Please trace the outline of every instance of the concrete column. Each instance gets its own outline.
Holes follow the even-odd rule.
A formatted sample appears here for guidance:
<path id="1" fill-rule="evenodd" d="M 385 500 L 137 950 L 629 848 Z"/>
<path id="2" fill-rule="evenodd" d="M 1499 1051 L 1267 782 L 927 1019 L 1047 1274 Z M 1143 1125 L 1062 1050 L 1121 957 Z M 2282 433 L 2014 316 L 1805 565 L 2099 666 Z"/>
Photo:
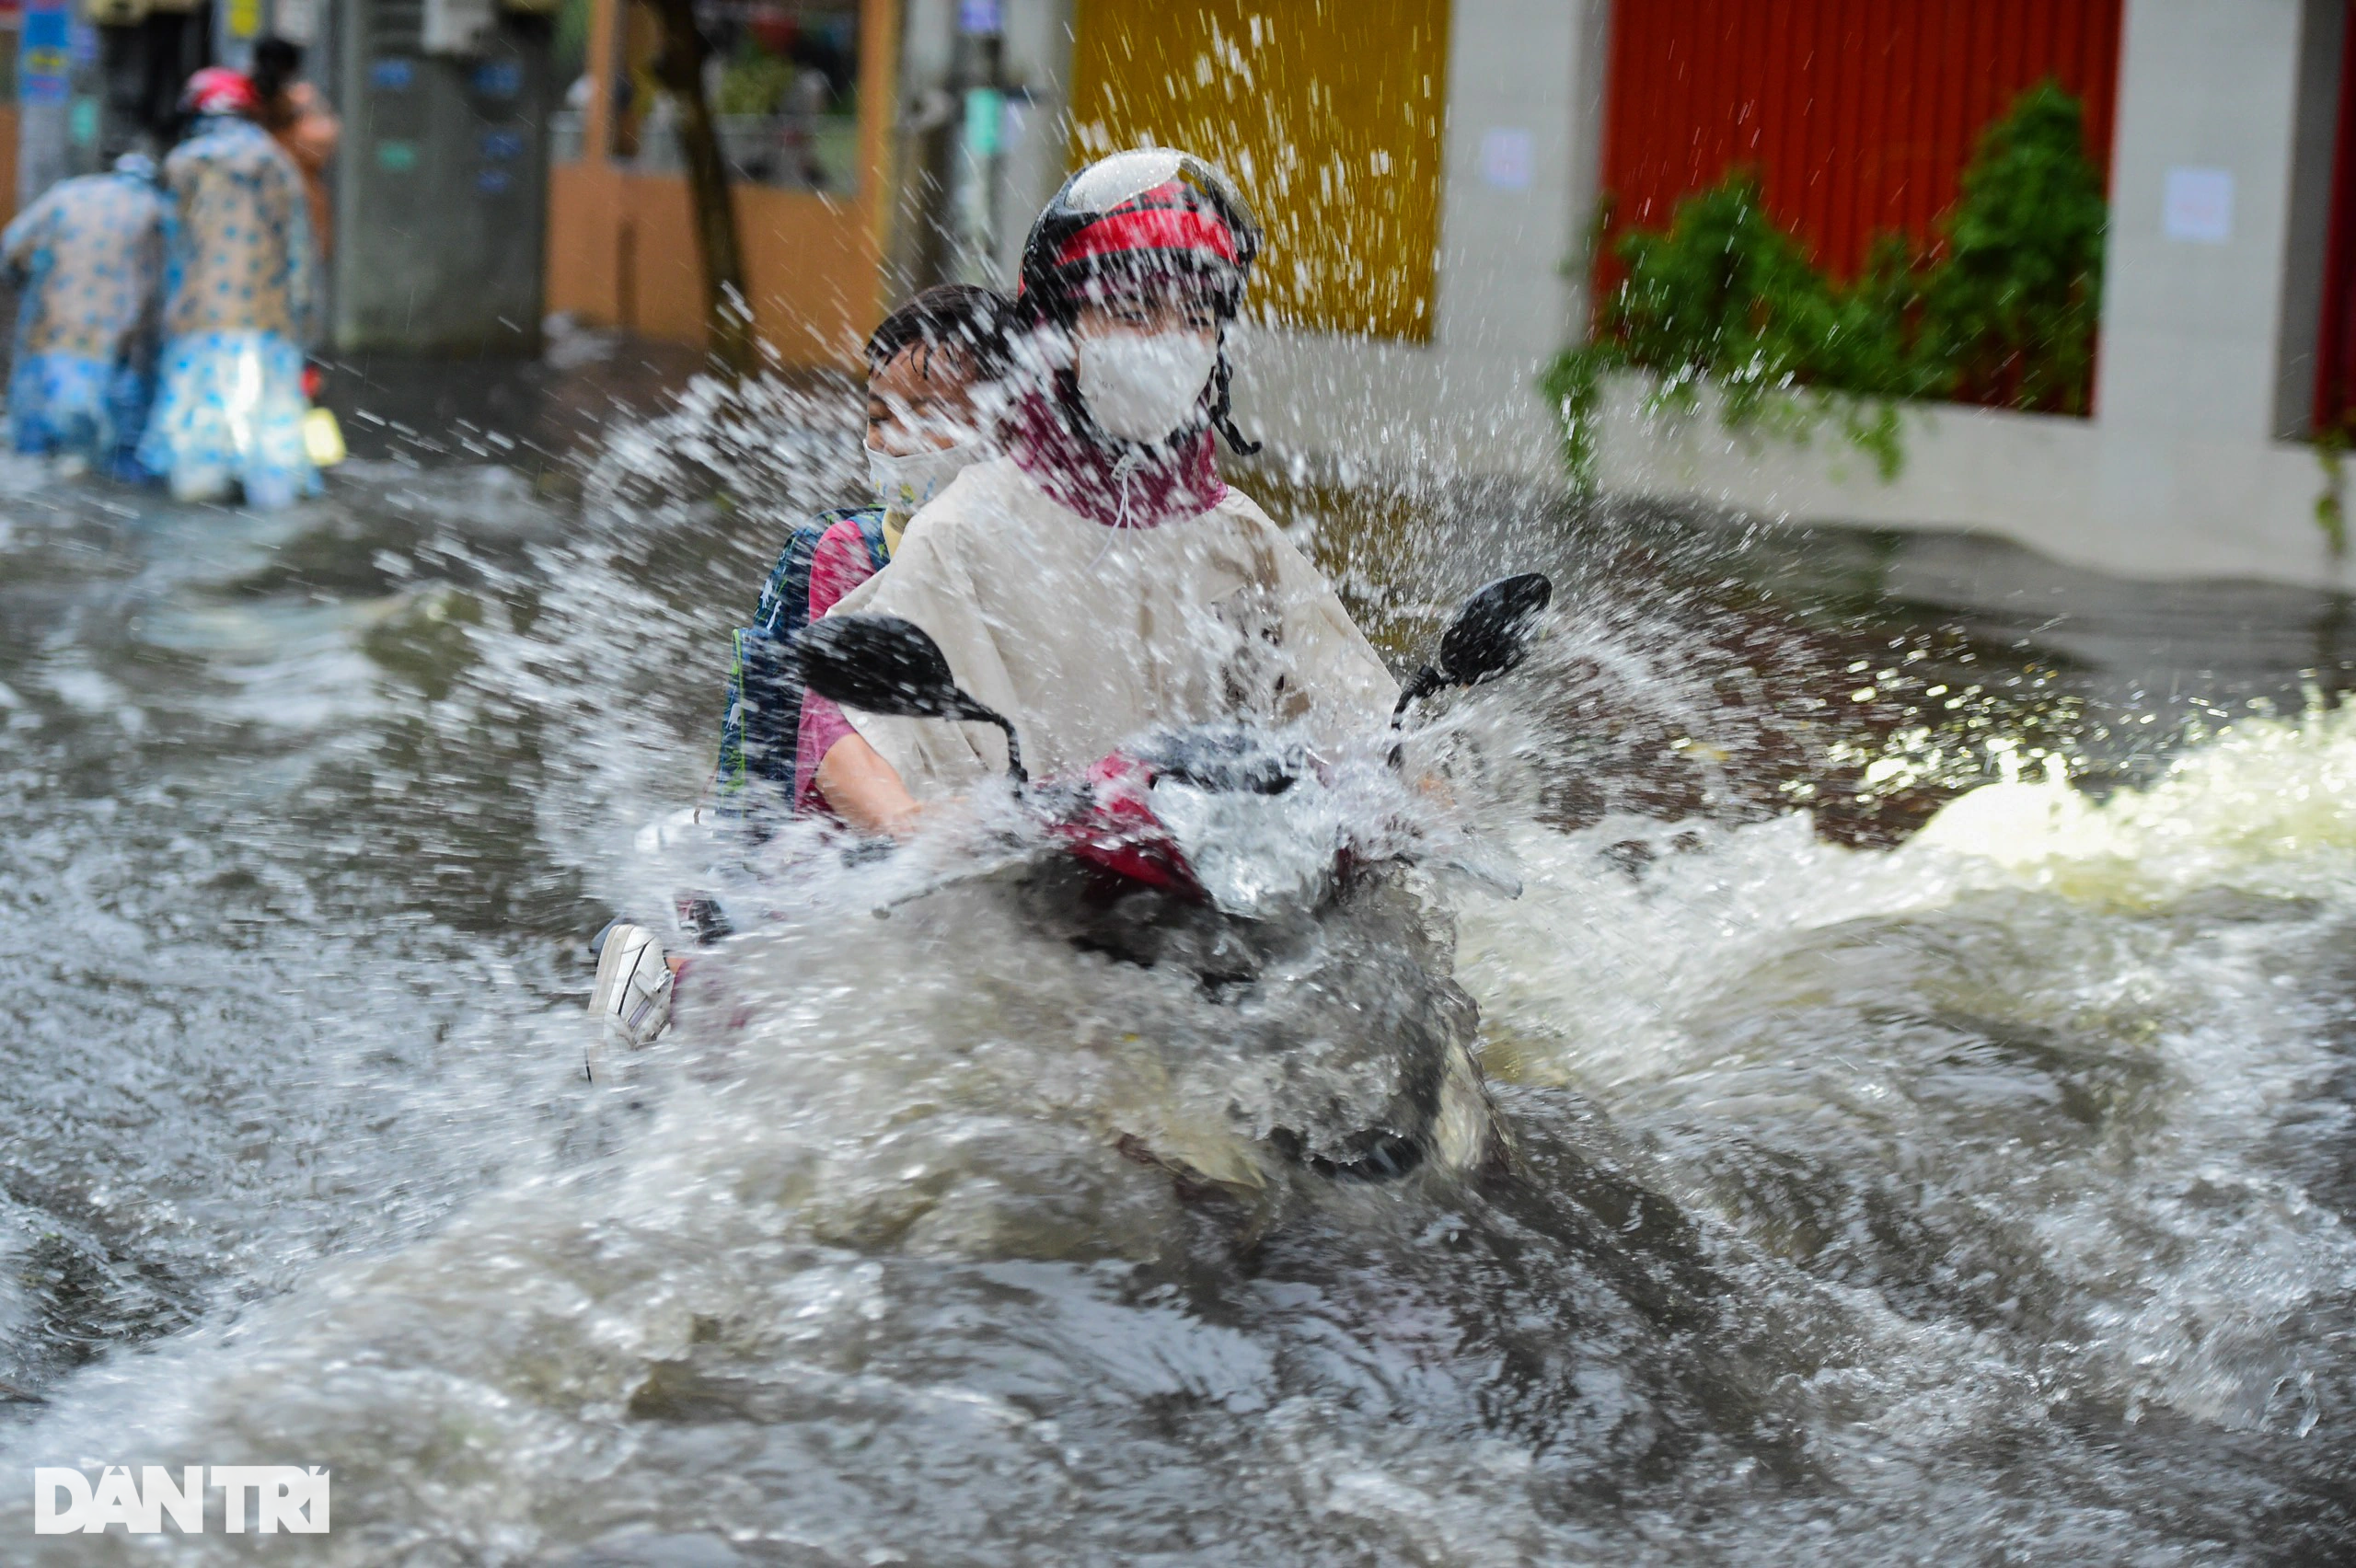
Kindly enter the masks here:
<path id="1" fill-rule="evenodd" d="M 2125 15 L 2095 425 L 2099 439 L 2090 519 L 2051 526 L 2057 548 L 2126 572 L 2241 574 L 2315 582 L 2338 576 L 2313 516 L 2325 477 L 2303 448 L 2281 444 L 2280 435 L 2304 431 L 2321 277 L 2321 248 L 2337 86 L 2340 0 L 2129 0 Z"/>
<path id="2" fill-rule="evenodd" d="M 2281 433 L 2296 406 L 2295 366 L 2285 363 L 2312 352 L 2320 265 L 2320 204 L 2327 197 L 2340 0 L 2130 0 L 2125 10 L 2096 416 L 2105 431 L 2261 442 Z M 2321 133 L 2320 178 L 2314 143 Z"/>
<path id="3" fill-rule="evenodd" d="M 998 194 L 1002 217 L 998 260 L 1001 286 L 1011 291 L 1019 273 L 1022 249 L 1030 224 L 1067 178 L 1072 164 L 1068 121 L 1074 17 L 1072 0 L 1008 0 L 1006 10 L 1005 64 L 1011 89 Z"/>
<path id="4" fill-rule="evenodd" d="M 952 275 L 962 110 L 956 95 L 957 6 L 953 0 L 908 0 L 903 14 L 888 284 L 892 303 Z M 979 281 L 1011 291 L 1029 224 L 1062 182 L 1071 158 L 1066 118 L 1072 58 L 1072 0 L 1002 0 L 1002 63 L 1007 93 L 994 201 L 998 220 L 995 249 Z"/>
<path id="5" fill-rule="evenodd" d="M 1458 0 L 1453 12 L 1437 321 L 1434 337 L 1441 417 L 1455 425 L 1472 467 L 1544 472 L 1554 463 L 1558 438 L 1533 382 L 1542 367 L 1584 327 L 1587 278 L 1578 265 L 1600 177 L 1602 57 L 1609 6 L 1599 0 Z"/>
<path id="6" fill-rule="evenodd" d="M 1324 334 L 1253 331 L 1239 342 L 1237 401 L 1246 428 L 1261 432 L 1274 452 L 1315 459 L 1345 478 L 1356 473 L 1416 468 L 1445 473 L 1559 474 L 1556 434 L 1534 378 L 1584 322 L 1585 280 L 1565 273 L 1582 246 L 1596 196 L 1607 0 L 1456 0 L 1451 14 L 1434 334 L 1426 346 Z"/>

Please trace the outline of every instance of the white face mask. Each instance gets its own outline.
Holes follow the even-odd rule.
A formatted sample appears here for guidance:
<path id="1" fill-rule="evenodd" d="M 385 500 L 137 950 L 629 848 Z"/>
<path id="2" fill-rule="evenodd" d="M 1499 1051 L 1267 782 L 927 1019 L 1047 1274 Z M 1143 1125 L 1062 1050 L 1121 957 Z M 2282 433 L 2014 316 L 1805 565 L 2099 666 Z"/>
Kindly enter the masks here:
<path id="1" fill-rule="evenodd" d="M 976 436 L 945 448 L 930 448 L 908 455 L 896 455 L 866 448 L 871 482 L 878 500 L 890 512 L 911 515 L 948 486 L 959 472 L 984 455 L 982 440 Z"/>
<path id="2" fill-rule="evenodd" d="M 1091 417 L 1105 431 L 1126 440 L 1151 444 L 1165 440 L 1193 413 L 1218 361 L 1218 346 L 1215 336 L 1192 333 L 1139 334 L 1124 331 L 1081 337 L 1078 342 L 1078 387 Z"/>

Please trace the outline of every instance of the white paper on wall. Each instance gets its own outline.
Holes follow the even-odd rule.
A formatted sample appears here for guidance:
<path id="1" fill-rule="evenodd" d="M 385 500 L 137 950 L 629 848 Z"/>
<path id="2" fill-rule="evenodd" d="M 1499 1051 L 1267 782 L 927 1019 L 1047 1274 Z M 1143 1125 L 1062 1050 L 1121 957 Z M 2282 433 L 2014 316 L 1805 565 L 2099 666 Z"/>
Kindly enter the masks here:
<path id="1" fill-rule="evenodd" d="M 1524 129 L 1493 128 L 1485 132 L 1481 142 L 1480 170 L 1483 182 L 1493 189 L 1516 191 L 1530 190 L 1533 176 L 1534 153 L 1531 133 Z"/>
<path id="2" fill-rule="evenodd" d="M 2230 169 L 2181 167 L 2166 170 L 2164 196 L 2163 231 L 2165 237 L 2173 241 L 2222 245 L 2232 239 L 2234 177 Z"/>

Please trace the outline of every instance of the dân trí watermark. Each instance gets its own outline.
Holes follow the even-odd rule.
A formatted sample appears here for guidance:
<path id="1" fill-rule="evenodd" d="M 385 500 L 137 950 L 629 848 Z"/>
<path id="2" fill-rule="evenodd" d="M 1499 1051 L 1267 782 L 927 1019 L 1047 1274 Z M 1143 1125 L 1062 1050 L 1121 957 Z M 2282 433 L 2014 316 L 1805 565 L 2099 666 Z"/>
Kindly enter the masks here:
<path id="1" fill-rule="evenodd" d="M 133 1535 L 163 1533 L 166 1518 L 182 1534 L 202 1534 L 206 1528 L 206 1493 L 214 1488 L 223 1493 L 222 1525 L 225 1533 L 248 1532 L 249 1497 L 255 1533 L 327 1533 L 329 1528 L 329 1472 L 323 1468 L 280 1465 L 225 1466 L 142 1467 L 135 1479 L 129 1466 L 107 1466 L 95 1483 L 78 1468 L 38 1467 L 33 1470 L 35 1534 L 100 1533 L 118 1524 Z"/>

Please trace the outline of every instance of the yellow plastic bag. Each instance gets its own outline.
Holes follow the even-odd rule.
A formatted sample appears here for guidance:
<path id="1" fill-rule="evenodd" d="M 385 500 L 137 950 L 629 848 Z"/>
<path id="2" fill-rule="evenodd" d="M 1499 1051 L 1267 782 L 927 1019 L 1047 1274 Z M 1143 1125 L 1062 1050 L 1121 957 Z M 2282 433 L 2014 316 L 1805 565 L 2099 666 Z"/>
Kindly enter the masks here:
<path id="1" fill-rule="evenodd" d="M 348 454 L 339 423 L 330 409 L 315 407 L 308 410 L 303 421 L 303 436 L 306 455 L 316 468 L 332 467 L 344 461 Z"/>

